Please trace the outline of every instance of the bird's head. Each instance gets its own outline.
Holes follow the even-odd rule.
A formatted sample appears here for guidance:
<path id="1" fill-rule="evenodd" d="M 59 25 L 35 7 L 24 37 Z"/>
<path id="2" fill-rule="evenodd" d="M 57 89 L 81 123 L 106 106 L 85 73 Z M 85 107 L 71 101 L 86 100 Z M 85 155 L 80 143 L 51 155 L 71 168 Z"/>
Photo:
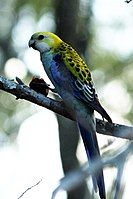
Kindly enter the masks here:
<path id="1" fill-rule="evenodd" d="M 59 46 L 62 41 L 59 37 L 54 34 L 50 32 L 38 32 L 34 34 L 33 34 L 30 39 L 29 42 L 29 47 L 31 47 L 36 50 L 37 50 L 41 53 L 46 52 L 50 50 Z"/>

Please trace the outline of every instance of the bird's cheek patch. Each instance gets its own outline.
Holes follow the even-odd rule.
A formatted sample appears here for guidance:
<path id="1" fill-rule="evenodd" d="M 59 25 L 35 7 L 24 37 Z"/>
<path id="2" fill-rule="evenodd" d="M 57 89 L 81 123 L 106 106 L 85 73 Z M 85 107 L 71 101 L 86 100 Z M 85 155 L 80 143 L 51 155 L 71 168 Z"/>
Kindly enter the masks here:
<path id="1" fill-rule="evenodd" d="M 50 49 L 49 45 L 43 42 L 39 42 L 35 44 L 35 48 L 40 52 L 42 53 L 45 52 L 49 51 Z"/>

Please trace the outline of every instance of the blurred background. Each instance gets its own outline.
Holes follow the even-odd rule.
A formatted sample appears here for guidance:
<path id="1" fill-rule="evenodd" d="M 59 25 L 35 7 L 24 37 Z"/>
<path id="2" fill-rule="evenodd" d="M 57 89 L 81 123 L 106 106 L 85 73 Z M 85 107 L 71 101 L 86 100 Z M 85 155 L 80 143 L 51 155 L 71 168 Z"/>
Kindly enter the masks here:
<path id="1" fill-rule="evenodd" d="M 39 53 L 33 50 L 28 48 L 28 41 L 33 33 L 39 31 L 50 31 L 56 33 L 65 41 L 73 46 L 86 61 L 91 69 L 94 82 L 101 102 L 115 123 L 130 125 L 133 120 L 133 102 L 132 98 L 133 90 L 133 12 L 133 3 L 126 4 L 123 0 L 109 1 L 103 0 L 66 0 L 18 0 L 0 0 L 0 74 L 14 80 L 16 76 L 23 80 L 24 83 L 28 85 L 33 76 L 39 76 L 45 79 L 46 82 L 51 84 L 46 75 L 41 64 Z M 42 182 L 36 187 L 26 193 L 23 197 L 25 199 L 45 198 L 50 199 L 52 192 L 56 187 L 60 179 L 69 171 L 77 168 L 87 160 L 82 141 L 79 138 L 78 130 L 74 122 L 64 118 L 34 104 L 21 100 L 15 100 L 15 97 L 0 90 L 0 199 L 16 199 L 29 187 L 33 185 L 43 178 Z M 116 139 L 108 136 L 98 135 L 98 139 L 102 155 L 107 157 L 113 154 L 117 154 L 117 150 L 121 147 L 125 145 L 126 141 L 121 139 Z M 133 171 L 132 173 L 133 159 L 130 157 L 126 162 L 123 176 L 121 193 L 119 198 L 126 199 L 131 199 Z M 81 186 L 67 194 L 63 192 L 57 195 L 57 199 L 87 199 L 92 192 L 91 179 L 88 183 L 84 182 Z M 108 197 L 110 199 L 116 175 L 116 168 L 109 168 L 104 170 L 105 174 L 105 180 Z M 57 97 L 50 93 L 50 97 Z M 93 198 L 98 198 L 96 193 Z M 97 113 L 96 117 L 101 117 Z M 113 144 L 108 145 L 109 141 Z"/>

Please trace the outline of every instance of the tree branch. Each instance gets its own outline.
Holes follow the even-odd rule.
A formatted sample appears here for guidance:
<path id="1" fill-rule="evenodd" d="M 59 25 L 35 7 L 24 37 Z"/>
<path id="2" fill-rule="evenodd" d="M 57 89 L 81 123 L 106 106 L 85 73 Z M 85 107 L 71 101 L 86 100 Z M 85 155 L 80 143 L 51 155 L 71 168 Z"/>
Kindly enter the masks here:
<path id="1" fill-rule="evenodd" d="M 97 171 L 99 171 L 100 168 L 103 168 L 111 166 L 112 167 L 116 167 L 118 170 L 122 162 L 124 164 L 125 162 L 123 161 L 127 159 L 129 155 L 132 155 L 133 151 L 133 142 L 129 143 L 124 147 L 120 148 L 116 155 L 109 157 L 103 158 L 102 161 L 96 160 L 91 165 L 88 165 L 88 162 L 84 164 L 81 168 L 74 170 L 68 173 L 65 177 L 61 179 L 59 184 L 55 190 L 53 191 L 52 198 L 50 199 L 55 199 L 55 197 L 59 191 L 63 190 L 66 191 L 71 190 L 75 188 L 79 185 L 83 183 L 85 179 L 87 179 L 89 176 L 94 174 L 95 175 Z M 120 179 L 116 179 L 118 180 L 115 183 L 115 188 L 114 190 L 117 194 L 118 197 L 118 188 L 120 181 Z M 120 170 L 119 172 L 121 172 Z"/>
<path id="2" fill-rule="evenodd" d="M 58 101 L 45 96 L 41 94 L 36 92 L 27 86 L 23 84 L 17 83 L 16 82 L 12 80 L 8 80 L 8 79 L 2 76 L 0 76 L 0 89 L 12 94 L 16 96 L 16 99 L 23 99 L 38 105 L 46 108 L 54 112 L 72 120 L 75 120 L 75 118 L 70 115 L 70 114 L 62 101 Z M 98 133 L 112 136 L 133 140 L 133 127 L 117 124 L 114 123 L 112 124 L 109 123 L 101 120 L 100 119 L 96 119 L 96 128 Z"/>

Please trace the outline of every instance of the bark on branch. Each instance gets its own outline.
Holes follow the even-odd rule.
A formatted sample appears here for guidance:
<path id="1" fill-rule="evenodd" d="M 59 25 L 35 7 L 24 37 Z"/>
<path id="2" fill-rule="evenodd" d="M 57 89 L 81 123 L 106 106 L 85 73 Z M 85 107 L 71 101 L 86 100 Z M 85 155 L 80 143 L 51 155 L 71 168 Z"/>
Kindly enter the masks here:
<path id="1" fill-rule="evenodd" d="M 27 86 L 22 84 L 16 83 L 16 82 L 12 80 L 8 80 L 8 79 L 2 76 L 0 76 L 0 89 L 12 94 L 16 96 L 17 99 L 24 99 L 28 101 L 38 105 L 46 108 L 54 112 L 72 120 L 75 120 L 75 118 L 72 118 L 72 117 L 67 110 L 63 102 L 52 99 L 36 92 Z M 97 132 L 101 134 L 108 135 L 116 137 L 124 138 L 126 139 L 133 140 L 133 127 L 117 124 L 114 123 L 112 124 L 109 123 L 101 120 L 100 119 L 96 119 L 96 124 Z"/>

